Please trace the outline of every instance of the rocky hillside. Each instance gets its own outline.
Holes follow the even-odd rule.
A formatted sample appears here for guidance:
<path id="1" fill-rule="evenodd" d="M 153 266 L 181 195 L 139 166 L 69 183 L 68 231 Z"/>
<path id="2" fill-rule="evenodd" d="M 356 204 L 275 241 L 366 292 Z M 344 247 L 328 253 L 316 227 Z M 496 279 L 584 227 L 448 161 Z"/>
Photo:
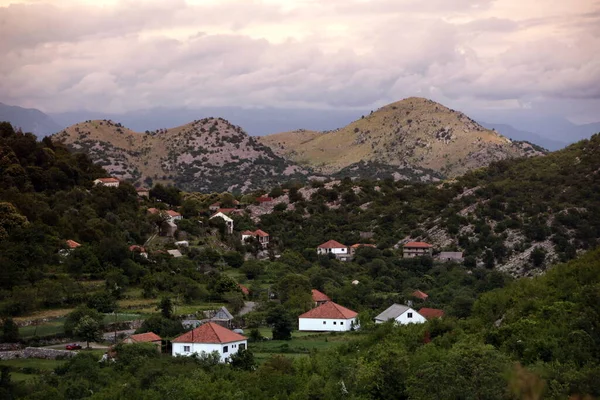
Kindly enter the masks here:
<path id="1" fill-rule="evenodd" d="M 174 128 L 142 133 L 135 132 L 109 120 L 98 120 L 88 121 L 71 126 L 53 136 L 53 140 L 64 143 L 74 151 L 87 153 L 98 164 L 102 166 L 114 176 L 147 186 L 157 183 L 172 183 L 185 190 L 194 191 L 244 191 L 268 186 L 295 178 L 303 178 L 308 174 L 307 170 L 299 167 L 272 152 L 270 148 L 258 142 L 241 129 L 220 118 L 207 118 Z"/>
<path id="2" fill-rule="evenodd" d="M 371 162 L 383 165 L 434 171 L 447 177 L 453 177 L 496 161 L 514 157 L 541 155 L 545 151 L 526 142 L 513 142 L 493 131 L 486 129 L 464 114 L 450 109 L 430 100 L 419 98 L 409 98 L 386 106 L 336 131 L 320 132 L 302 130 L 265 136 L 260 138 L 261 142 L 271 147 L 275 153 L 301 164 L 313 167 L 317 171 L 330 174 L 363 162 Z"/>

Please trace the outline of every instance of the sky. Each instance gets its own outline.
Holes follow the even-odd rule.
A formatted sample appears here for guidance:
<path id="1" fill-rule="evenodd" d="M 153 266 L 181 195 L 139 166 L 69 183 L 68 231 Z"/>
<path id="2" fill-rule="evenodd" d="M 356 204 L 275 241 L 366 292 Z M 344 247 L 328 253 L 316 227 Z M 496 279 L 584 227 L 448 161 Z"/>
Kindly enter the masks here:
<path id="1" fill-rule="evenodd" d="M 0 102 L 56 113 L 84 109 L 112 113 L 156 107 L 193 107 L 221 106 L 303 108 L 326 110 L 375 108 L 411 96 L 427 97 L 461 111 L 532 110 L 540 115 L 559 114 L 576 123 L 600 122 L 600 0 L 189 0 L 0 0 Z"/>

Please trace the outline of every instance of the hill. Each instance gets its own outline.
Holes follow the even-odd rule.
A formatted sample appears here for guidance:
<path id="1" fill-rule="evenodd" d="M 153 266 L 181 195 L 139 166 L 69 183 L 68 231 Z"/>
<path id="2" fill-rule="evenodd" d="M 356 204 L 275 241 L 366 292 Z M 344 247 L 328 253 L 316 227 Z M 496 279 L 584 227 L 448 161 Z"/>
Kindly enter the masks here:
<path id="1" fill-rule="evenodd" d="M 274 185 L 283 180 L 302 178 L 308 174 L 307 170 L 296 166 L 273 153 L 270 148 L 261 144 L 238 127 L 221 118 L 207 118 L 171 129 L 161 129 L 143 133 L 135 132 L 109 120 L 91 120 L 71 126 L 52 137 L 54 141 L 63 143 L 74 151 L 86 153 L 98 164 L 104 167 L 112 175 L 148 186 L 154 183 L 172 183 L 183 189 L 191 191 L 233 191 L 240 192 Z"/>
<path id="2" fill-rule="evenodd" d="M 473 169 L 487 165 L 491 162 L 513 157 L 530 156 L 544 154 L 540 149 L 527 143 L 511 141 L 495 132 L 486 129 L 462 113 L 450 109 L 430 100 L 419 98 L 410 98 L 388 105 L 342 128 L 333 131 L 321 132 L 301 130 L 265 136 L 258 140 L 271 147 L 277 154 L 304 165 L 310 166 L 323 173 L 332 173 L 361 162 L 373 162 L 394 166 L 418 168 L 432 170 L 448 177 L 455 177 Z"/>
<path id="3" fill-rule="evenodd" d="M 39 138 L 56 133 L 63 128 L 50 117 L 39 110 L 35 109 L 29 109 L 16 106 L 11 106 L 1 103 L 0 104 L 0 121 L 6 121 L 11 123 L 15 128 L 20 129 L 25 132 L 30 132 L 34 134 Z"/>
<path id="4" fill-rule="evenodd" d="M 551 151 L 555 151 L 563 148 L 572 143 L 573 142 L 568 142 L 549 139 L 535 133 L 517 129 L 510 125 L 504 124 L 489 123 L 485 122 L 480 122 L 481 125 L 488 129 L 494 130 L 499 133 L 513 140 L 524 141 L 531 142 Z M 583 139 L 584 138 L 580 138 L 575 141 Z M 592 135 L 587 135 L 588 137 Z"/>

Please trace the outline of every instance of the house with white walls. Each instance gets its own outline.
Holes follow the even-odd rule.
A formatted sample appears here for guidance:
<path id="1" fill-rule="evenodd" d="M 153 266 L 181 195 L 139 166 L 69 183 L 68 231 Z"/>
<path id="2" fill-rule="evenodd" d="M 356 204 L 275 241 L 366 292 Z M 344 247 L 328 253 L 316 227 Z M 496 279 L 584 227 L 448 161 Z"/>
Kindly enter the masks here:
<path id="1" fill-rule="evenodd" d="M 356 312 L 330 301 L 329 301 L 299 316 L 299 331 L 315 331 L 319 332 L 326 331 L 348 331 L 352 329 L 357 329 L 359 325 Z"/>
<path id="2" fill-rule="evenodd" d="M 95 187 L 96 186 L 101 186 L 118 188 L 120 183 L 119 179 L 112 177 L 108 177 L 110 178 L 100 178 L 93 181 Z"/>
<path id="3" fill-rule="evenodd" d="M 413 323 L 422 323 L 426 322 L 426 318 L 424 317 L 415 310 L 408 306 L 399 304 L 394 304 L 389 307 L 380 314 L 375 317 L 375 323 L 382 323 L 386 322 L 390 320 L 394 320 L 398 324 L 403 325 Z"/>
<path id="4" fill-rule="evenodd" d="M 322 255 L 334 254 L 337 259 L 344 261 L 349 260 L 352 258 L 349 247 L 338 242 L 334 240 L 330 240 L 322 244 L 317 247 L 317 254 Z"/>
<path id="5" fill-rule="evenodd" d="M 320 291 L 316 289 L 311 289 L 312 295 L 312 299 L 314 303 L 315 307 L 319 306 L 331 300 L 327 295 Z"/>
<path id="6" fill-rule="evenodd" d="M 253 231 L 243 231 L 241 234 L 241 240 L 242 244 L 246 244 L 249 239 L 253 238 L 259 242 L 264 249 L 268 246 L 270 237 L 268 233 L 259 229 Z"/>
<path id="7" fill-rule="evenodd" d="M 427 256 L 431 257 L 432 255 L 433 245 L 423 242 L 409 242 L 403 245 L 403 258 L 412 258 L 422 256 Z"/>
<path id="8" fill-rule="evenodd" d="M 220 362 L 227 362 L 231 356 L 239 351 L 247 348 L 247 338 L 224 327 L 214 322 L 208 322 L 172 340 L 172 356 L 192 356 L 195 354 L 202 355 L 202 353 L 208 354 L 216 352 L 220 355 Z"/>
<path id="9" fill-rule="evenodd" d="M 232 219 L 226 215 L 222 212 L 217 212 L 208 219 L 221 218 L 222 218 L 225 222 L 227 229 L 227 233 L 232 234 L 233 233 L 234 225 L 233 219 Z"/>

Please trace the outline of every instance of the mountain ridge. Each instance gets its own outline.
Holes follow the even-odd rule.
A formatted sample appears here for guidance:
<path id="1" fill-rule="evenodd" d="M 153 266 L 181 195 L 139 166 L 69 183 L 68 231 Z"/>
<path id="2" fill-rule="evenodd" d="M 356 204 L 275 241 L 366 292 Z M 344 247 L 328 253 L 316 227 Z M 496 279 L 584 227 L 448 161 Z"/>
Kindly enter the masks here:
<path id="1" fill-rule="evenodd" d="M 15 128 L 23 130 L 25 132 L 30 132 L 34 134 L 39 138 L 55 133 L 61 130 L 62 126 L 57 123 L 48 115 L 37 109 L 31 108 L 26 108 L 8 105 L 0 102 L 0 121 L 6 121 L 11 123 Z"/>

